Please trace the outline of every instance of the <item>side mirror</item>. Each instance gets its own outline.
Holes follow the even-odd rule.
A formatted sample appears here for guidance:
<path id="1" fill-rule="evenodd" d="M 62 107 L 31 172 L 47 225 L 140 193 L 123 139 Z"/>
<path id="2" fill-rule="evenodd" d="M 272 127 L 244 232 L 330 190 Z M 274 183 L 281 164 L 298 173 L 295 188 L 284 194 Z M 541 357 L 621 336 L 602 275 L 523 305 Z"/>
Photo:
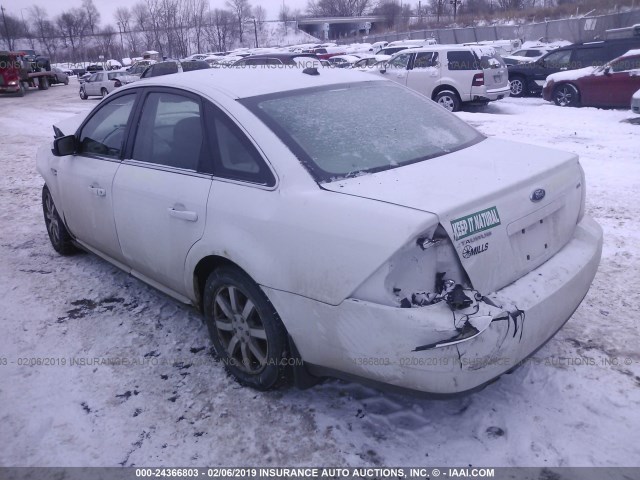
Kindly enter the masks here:
<path id="1" fill-rule="evenodd" d="M 74 135 L 67 135 L 54 140 L 53 145 L 52 153 L 56 156 L 66 156 L 74 154 L 76 151 L 76 139 Z"/>
<path id="2" fill-rule="evenodd" d="M 610 66 L 606 66 L 604 70 L 604 74 L 607 76 L 610 76 L 612 74 L 612 70 Z"/>

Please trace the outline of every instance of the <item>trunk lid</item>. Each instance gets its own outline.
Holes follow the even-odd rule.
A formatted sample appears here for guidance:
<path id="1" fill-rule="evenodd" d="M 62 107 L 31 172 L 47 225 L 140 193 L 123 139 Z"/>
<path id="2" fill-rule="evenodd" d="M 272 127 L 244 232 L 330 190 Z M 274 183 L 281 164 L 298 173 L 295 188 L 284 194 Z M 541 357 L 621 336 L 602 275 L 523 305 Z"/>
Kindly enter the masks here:
<path id="1" fill-rule="evenodd" d="M 474 47 L 475 53 L 479 59 L 479 64 L 484 74 L 484 81 L 485 85 L 488 90 L 503 88 L 508 85 L 508 69 L 502 58 L 498 56 L 493 48 L 489 47 Z"/>
<path id="2" fill-rule="evenodd" d="M 539 266 L 561 249 L 573 235 L 582 203 L 583 175 L 576 155 L 546 148 L 496 139 L 487 139 L 471 147 L 433 159 L 381 172 L 324 184 L 322 188 L 336 193 L 353 195 L 412 208 L 436 214 L 447 232 L 475 289 L 485 294 L 498 290 Z"/>

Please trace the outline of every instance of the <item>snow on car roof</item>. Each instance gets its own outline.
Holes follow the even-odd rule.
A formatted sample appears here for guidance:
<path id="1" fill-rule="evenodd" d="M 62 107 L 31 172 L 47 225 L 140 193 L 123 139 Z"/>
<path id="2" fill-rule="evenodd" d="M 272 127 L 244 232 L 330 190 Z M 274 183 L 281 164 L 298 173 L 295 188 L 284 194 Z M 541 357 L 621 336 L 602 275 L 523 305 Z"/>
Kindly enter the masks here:
<path id="1" fill-rule="evenodd" d="M 206 69 L 189 72 L 188 74 L 175 74 L 149 78 L 139 85 L 133 84 L 129 87 L 121 88 L 133 88 L 150 85 L 169 86 L 194 90 L 206 94 L 221 92 L 235 99 L 307 88 L 337 84 L 385 80 L 375 76 L 364 76 L 360 73 L 342 69 L 318 69 L 319 75 L 309 75 L 304 73 L 302 68 L 291 66 L 259 66 L 255 68 L 236 68 Z"/>

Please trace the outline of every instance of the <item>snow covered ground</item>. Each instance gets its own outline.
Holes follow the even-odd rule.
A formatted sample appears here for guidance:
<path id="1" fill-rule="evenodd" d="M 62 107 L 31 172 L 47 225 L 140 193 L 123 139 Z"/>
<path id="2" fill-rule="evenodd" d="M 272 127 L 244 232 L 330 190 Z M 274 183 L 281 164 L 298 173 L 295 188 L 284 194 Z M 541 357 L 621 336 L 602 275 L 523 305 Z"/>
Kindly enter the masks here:
<path id="1" fill-rule="evenodd" d="M 237 385 L 209 355 L 209 337 L 199 315 L 90 254 L 60 258 L 49 245 L 39 201 L 42 183 L 34 168 L 36 146 L 52 138 L 51 123 L 92 107 L 98 100 L 80 101 L 75 78 L 70 85 L 29 92 L 25 98 L 0 97 L 0 292 L 0 457 L 0 465 L 62 466 L 175 465 L 277 466 L 320 465 L 347 466 L 383 465 L 528 466 L 634 466 L 640 458 L 638 427 L 640 423 L 640 201 L 640 124 L 626 121 L 634 116 L 628 110 L 562 109 L 538 99 L 506 99 L 479 110 L 458 114 L 486 134 L 578 152 L 587 174 L 587 213 L 597 219 L 606 231 L 602 264 L 588 296 L 565 327 L 529 363 L 474 395 L 440 402 L 383 393 L 355 384 L 331 381 L 305 391 L 290 389 L 262 394 Z M 126 359 L 127 365 L 99 365 L 102 359 Z M 39 357 L 54 365 L 23 365 Z"/>

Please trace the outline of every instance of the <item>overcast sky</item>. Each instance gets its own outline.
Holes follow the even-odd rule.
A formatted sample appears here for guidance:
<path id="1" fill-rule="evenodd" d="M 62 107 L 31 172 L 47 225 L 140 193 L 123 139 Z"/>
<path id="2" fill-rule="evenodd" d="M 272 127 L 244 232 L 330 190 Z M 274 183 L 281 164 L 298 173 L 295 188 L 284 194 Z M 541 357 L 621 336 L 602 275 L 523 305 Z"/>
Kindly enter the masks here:
<path id="1" fill-rule="evenodd" d="M 19 18 L 22 12 L 26 20 L 28 13 L 25 9 L 28 9 L 32 5 L 36 4 L 45 8 L 50 16 L 52 17 L 70 8 L 81 6 L 81 0 L 0 0 L 0 5 L 4 6 L 7 12 Z M 138 0 L 93 0 L 101 15 L 101 24 L 111 23 L 115 25 L 113 14 L 118 7 L 125 6 L 130 7 Z M 267 11 L 267 19 L 276 19 L 282 4 L 282 0 L 249 0 L 252 5 L 261 4 Z M 287 6 L 293 9 L 299 8 L 304 11 L 306 8 L 307 0 L 285 0 Z M 225 0 L 209 0 L 212 9 L 225 7 Z"/>

